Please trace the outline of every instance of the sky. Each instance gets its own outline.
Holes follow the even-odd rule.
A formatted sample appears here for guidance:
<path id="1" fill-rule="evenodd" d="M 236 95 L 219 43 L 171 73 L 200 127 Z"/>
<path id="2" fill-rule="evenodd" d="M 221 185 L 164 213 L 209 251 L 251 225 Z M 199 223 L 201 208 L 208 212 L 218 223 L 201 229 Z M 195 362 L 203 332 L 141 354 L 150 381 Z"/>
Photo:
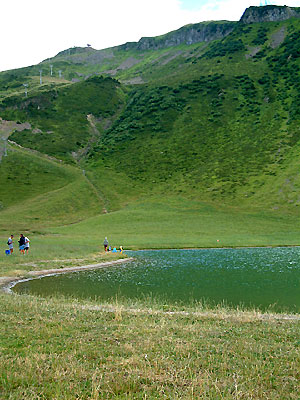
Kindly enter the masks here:
<path id="1" fill-rule="evenodd" d="M 102 49 L 122 44 L 129 41 L 138 41 L 141 37 L 156 36 L 175 30 L 186 24 L 210 20 L 239 20 L 245 9 L 250 6 L 258 6 L 266 0 L 79 0 L 1 0 L 0 5 L 1 22 L 0 27 L 0 44 L 1 48 L 0 65 L 0 71 L 23 67 L 36 64 L 43 60 L 54 56 L 59 52 L 74 46 L 82 47 L 91 44 L 94 49 Z M 300 0 L 276 0 L 268 2 L 271 4 L 300 7 Z"/>

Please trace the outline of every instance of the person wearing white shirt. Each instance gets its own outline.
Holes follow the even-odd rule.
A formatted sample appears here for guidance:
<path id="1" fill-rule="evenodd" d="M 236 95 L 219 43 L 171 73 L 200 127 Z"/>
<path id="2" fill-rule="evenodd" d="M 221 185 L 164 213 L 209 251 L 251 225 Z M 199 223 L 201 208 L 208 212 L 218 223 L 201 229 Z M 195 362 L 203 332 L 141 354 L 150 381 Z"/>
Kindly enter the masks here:
<path id="1" fill-rule="evenodd" d="M 14 235 L 11 235 L 8 239 L 7 243 L 9 247 L 10 253 L 11 255 L 13 252 L 13 241 Z"/>
<path id="2" fill-rule="evenodd" d="M 28 255 L 29 248 L 30 246 L 29 245 L 30 239 L 29 241 L 28 237 L 25 237 L 25 248 L 24 249 Z"/>

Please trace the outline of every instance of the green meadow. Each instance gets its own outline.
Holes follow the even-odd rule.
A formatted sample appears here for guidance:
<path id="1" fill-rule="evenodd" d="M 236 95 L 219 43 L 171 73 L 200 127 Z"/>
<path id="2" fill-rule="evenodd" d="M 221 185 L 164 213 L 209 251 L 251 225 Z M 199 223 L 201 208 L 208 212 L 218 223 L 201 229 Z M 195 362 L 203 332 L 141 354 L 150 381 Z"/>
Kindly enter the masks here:
<path id="1" fill-rule="evenodd" d="M 276 215 L 259 210 L 246 210 L 215 205 L 178 198 L 150 198 L 137 202 L 121 210 L 102 216 L 92 218 L 74 225 L 57 228 L 54 232 L 64 236 L 84 237 L 89 236 L 95 237 L 98 241 L 103 235 L 108 236 L 113 243 L 122 244 L 126 248 L 132 249 L 155 248 L 193 248 L 226 246 L 262 246 L 295 245 L 299 243 L 299 231 L 295 226 L 295 217 L 291 215 Z"/>
<path id="2" fill-rule="evenodd" d="M 243 211 L 195 202 L 191 202 L 183 199 L 179 200 L 161 202 L 158 198 L 129 206 L 123 210 L 104 215 L 95 216 L 75 224 L 48 228 L 42 227 L 40 233 L 38 227 L 31 231 L 21 231 L 31 238 L 31 247 L 29 259 L 33 257 L 40 259 L 86 258 L 102 250 L 102 245 L 105 235 L 111 244 L 118 247 L 121 245 L 126 249 L 200 248 L 211 247 L 268 246 L 286 246 L 299 244 L 299 228 L 295 227 L 295 217 L 288 215 L 276 215 L 259 211 Z M 18 264 L 21 257 L 17 254 L 12 262 L 10 257 L 6 258 L 3 251 L 1 264 L 9 262 Z M 2 231 L 1 237 L 4 244 L 9 234 L 6 230 L 6 237 Z M 18 231 L 15 227 L 14 231 L 17 240 Z M 21 226 L 26 226 L 23 221 Z"/>

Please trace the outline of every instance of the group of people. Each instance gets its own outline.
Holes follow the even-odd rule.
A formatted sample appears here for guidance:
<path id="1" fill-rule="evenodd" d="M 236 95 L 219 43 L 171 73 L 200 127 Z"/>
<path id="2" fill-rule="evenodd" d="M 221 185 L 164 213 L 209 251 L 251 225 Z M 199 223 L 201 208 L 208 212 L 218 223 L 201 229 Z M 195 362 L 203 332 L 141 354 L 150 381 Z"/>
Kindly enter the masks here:
<path id="1" fill-rule="evenodd" d="M 18 240 L 20 253 L 23 254 L 27 253 L 28 255 L 30 244 L 29 246 L 30 241 L 28 237 L 27 237 L 22 234 L 20 234 L 20 239 Z M 13 243 L 14 237 L 14 236 L 12 233 L 8 239 L 7 244 L 8 245 L 10 254 L 14 253 L 13 252 L 14 246 L 14 241 Z"/>
<path id="2" fill-rule="evenodd" d="M 105 239 L 103 243 L 105 252 L 109 252 L 112 251 L 110 252 L 116 253 L 117 251 L 116 247 L 114 247 L 112 248 L 109 244 L 107 237 L 105 237 Z M 122 253 L 123 253 L 123 248 L 121 245 L 119 248 L 119 252 Z"/>

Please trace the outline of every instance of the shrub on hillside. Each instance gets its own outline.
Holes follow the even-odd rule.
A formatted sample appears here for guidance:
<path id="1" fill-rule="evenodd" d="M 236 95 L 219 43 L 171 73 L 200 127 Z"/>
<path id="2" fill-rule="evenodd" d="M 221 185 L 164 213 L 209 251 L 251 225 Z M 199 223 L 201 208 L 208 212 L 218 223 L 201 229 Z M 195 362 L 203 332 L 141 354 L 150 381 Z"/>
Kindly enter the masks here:
<path id="1" fill-rule="evenodd" d="M 264 26 L 261 26 L 258 30 L 257 35 L 255 39 L 253 39 L 252 44 L 257 45 L 263 45 L 268 39 L 267 34 L 269 30 L 269 28 Z"/>
<path id="2" fill-rule="evenodd" d="M 202 56 L 209 59 L 217 57 L 222 57 L 241 51 L 246 50 L 246 49 L 241 39 L 236 39 L 238 40 L 229 40 L 221 42 L 217 42 L 211 45 L 210 49 Z"/>

